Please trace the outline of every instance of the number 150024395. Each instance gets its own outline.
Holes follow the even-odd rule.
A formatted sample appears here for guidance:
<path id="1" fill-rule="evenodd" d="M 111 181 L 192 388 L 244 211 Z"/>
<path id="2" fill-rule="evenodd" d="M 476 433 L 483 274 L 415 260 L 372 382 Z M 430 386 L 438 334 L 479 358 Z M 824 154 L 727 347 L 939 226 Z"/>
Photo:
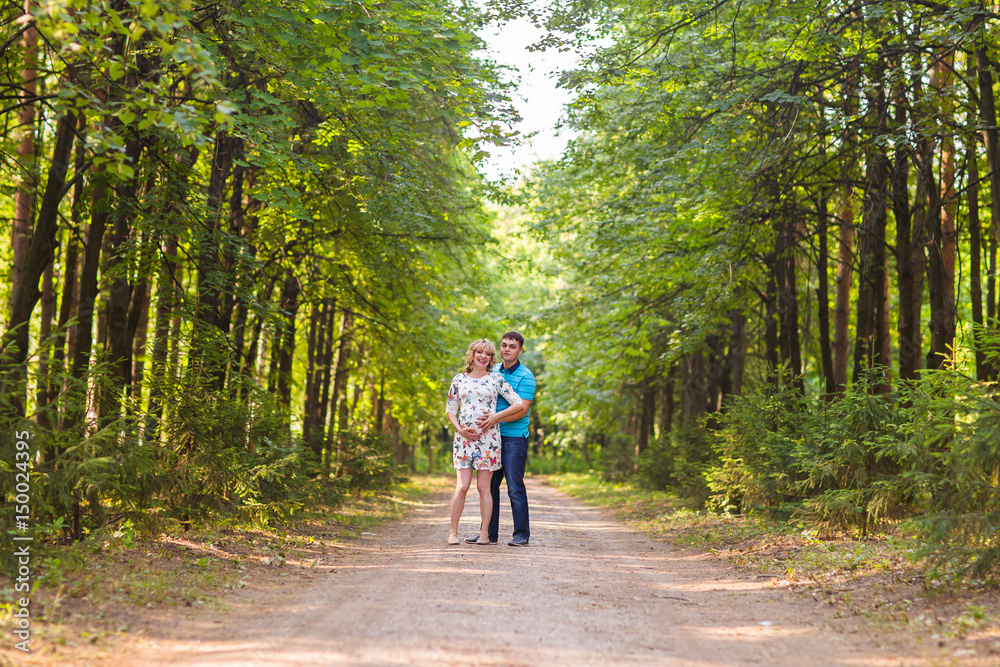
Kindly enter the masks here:
<path id="1" fill-rule="evenodd" d="M 30 590 L 31 563 L 30 550 L 31 535 L 16 534 L 12 537 L 15 543 L 14 555 L 17 567 L 14 590 L 25 595 L 17 599 L 12 613 L 15 626 L 13 632 L 21 641 L 15 643 L 15 648 L 30 653 L 30 599 L 27 595 Z M 29 529 L 30 507 L 30 474 L 31 468 L 30 431 L 23 431 L 15 434 L 16 440 L 15 465 L 15 525 L 18 531 L 25 532 Z"/>

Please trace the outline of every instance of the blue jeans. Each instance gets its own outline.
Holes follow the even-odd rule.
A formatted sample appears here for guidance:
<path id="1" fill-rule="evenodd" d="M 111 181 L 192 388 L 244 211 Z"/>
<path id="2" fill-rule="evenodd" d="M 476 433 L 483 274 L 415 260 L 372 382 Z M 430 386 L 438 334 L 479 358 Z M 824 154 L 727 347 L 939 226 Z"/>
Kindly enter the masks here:
<path id="1" fill-rule="evenodd" d="M 513 518 L 514 529 L 513 536 L 528 540 L 530 536 L 529 525 L 529 514 L 526 490 L 523 479 L 526 465 L 528 449 L 528 439 L 524 437 L 513 437 L 501 436 L 501 470 L 495 471 L 491 479 L 491 493 L 493 501 L 493 510 L 488 529 L 488 536 L 491 541 L 498 541 L 499 525 L 499 503 L 501 482 L 506 479 Z"/>

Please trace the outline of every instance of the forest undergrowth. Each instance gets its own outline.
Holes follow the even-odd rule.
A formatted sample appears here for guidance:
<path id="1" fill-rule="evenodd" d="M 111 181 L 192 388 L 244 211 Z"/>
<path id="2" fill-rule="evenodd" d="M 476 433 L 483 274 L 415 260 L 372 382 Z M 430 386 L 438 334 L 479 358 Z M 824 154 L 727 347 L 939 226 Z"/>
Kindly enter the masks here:
<path id="1" fill-rule="evenodd" d="M 981 655 L 998 652 L 996 638 L 1000 633 L 1000 605 L 997 586 L 981 581 L 958 580 L 944 576 L 930 562 L 916 558 L 921 542 L 897 523 L 861 538 L 856 530 L 817 530 L 797 521 L 781 521 L 760 516 L 723 514 L 692 509 L 689 502 L 669 492 L 645 488 L 640 481 L 610 481 L 591 471 L 549 477 L 547 482 L 589 504 L 610 508 L 633 528 L 681 549 L 716 559 L 740 578 L 768 580 L 772 586 L 790 590 L 833 608 L 833 617 L 862 616 L 878 630 L 904 632 L 922 640 L 943 641 L 961 639 Z"/>

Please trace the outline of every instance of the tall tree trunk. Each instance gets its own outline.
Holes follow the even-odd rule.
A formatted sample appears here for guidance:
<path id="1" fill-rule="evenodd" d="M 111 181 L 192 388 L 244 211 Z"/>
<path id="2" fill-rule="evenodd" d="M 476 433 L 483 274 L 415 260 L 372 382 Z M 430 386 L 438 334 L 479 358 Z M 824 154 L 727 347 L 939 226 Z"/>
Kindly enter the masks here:
<path id="1" fill-rule="evenodd" d="M 241 163 L 244 158 L 244 140 L 240 137 L 234 137 L 230 140 L 232 144 L 232 192 L 230 198 L 228 239 L 224 246 L 222 254 L 225 259 L 225 270 L 232 276 L 242 276 L 242 269 L 237 266 L 238 258 L 238 239 L 243 237 L 246 218 L 244 195 L 244 180 L 247 170 Z M 241 278 L 236 278 L 237 284 L 220 297 L 221 308 L 219 329 L 225 333 L 231 331 L 233 315 L 237 302 L 236 288 L 240 287 Z"/>
<path id="2" fill-rule="evenodd" d="M 151 419 L 146 423 L 145 436 L 148 442 L 157 439 L 156 432 L 162 420 L 164 391 L 167 380 L 171 375 L 168 368 L 168 355 L 172 317 L 180 301 L 179 275 L 177 261 L 178 243 L 174 234 L 168 234 L 163 244 L 160 272 L 156 290 L 156 308 L 151 359 L 149 399 L 148 413 Z"/>
<path id="3" fill-rule="evenodd" d="M 433 474 L 433 466 L 434 450 L 433 446 L 434 440 L 431 429 L 425 427 L 422 433 L 423 441 L 425 449 L 425 453 L 428 461 L 427 473 L 428 475 Z"/>
<path id="4" fill-rule="evenodd" d="M 337 417 L 338 407 L 340 408 L 340 427 L 346 427 L 346 415 L 347 403 L 344 394 L 346 389 L 349 371 L 349 360 L 351 352 L 353 333 L 353 312 L 344 310 L 340 327 L 340 337 L 334 373 L 333 386 L 330 400 L 331 416 L 330 431 L 325 444 L 325 455 L 324 462 L 326 470 L 330 468 L 333 443 L 339 441 L 338 421 Z"/>
<path id="5" fill-rule="evenodd" d="M 234 383 L 230 393 L 234 395 L 241 390 L 242 382 L 252 366 L 248 355 L 245 351 L 249 307 L 246 296 L 250 291 L 248 283 L 242 291 L 243 296 L 237 298 L 236 318 L 231 329 L 233 337 L 232 349 L 235 351 L 229 368 L 229 382 Z M 242 171 L 238 187 L 234 186 L 234 192 L 231 201 L 231 210 L 239 210 L 238 223 L 231 224 L 232 228 L 240 227 L 239 231 L 251 257 L 256 257 L 257 247 L 253 240 L 259 221 L 258 212 L 262 206 L 261 202 L 251 196 L 244 197 Z M 246 175 L 247 185 L 251 191 L 256 182 L 256 169 L 249 169 Z M 240 147 L 241 155 L 244 147 L 241 142 Z M 247 282 L 253 281 L 253 276 Z M 239 385 L 234 384 L 239 379 Z"/>
<path id="6" fill-rule="evenodd" d="M 141 407 L 145 375 L 145 360 L 148 335 L 150 298 L 148 281 L 143 281 L 136 289 L 133 295 L 133 301 L 130 305 L 129 320 L 129 336 L 133 342 L 131 378 L 131 397 L 137 407 Z"/>
<path id="7" fill-rule="evenodd" d="M 674 394 L 675 388 L 676 368 L 676 364 L 671 364 L 666 374 L 662 376 L 661 388 L 660 389 L 661 396 L 659 414 L 659 439 L 661 444 L 665 445 L 669 442 L 675 408 L 675 403 Z"/>
<path id="8" fill-rule="evenodd" d="M 401 423 L 391 413 L 385 415 L 385 424 L 384 429 L 379 432 L 384 434 L 388 441 L 389 447 L 393 454 L 394 462 L 398 464 L 404 464 L 408 458 L 409 450 L 407 444 L 401 437 Z"/>
<path id="9" fill-rule="evenodd" d="M 681 359 L 682 373 L 682 387 L 681 422 L 686 426 L 691 427 L 695 426 L 700 418 L 705 412 L 707 405 L 706 381 L 704 369 L 704 357 L 701 352 L 685 354 Z"/>
<path id="10" fill-rule="evenodd" d="M 898 278 L 897 282 L 899 305 L 897 328 L 898 337 L 899 377 L 905 381 L 915 380 L 920 363 L 921 347 L 918 342 L 920 334 L 919 304 L 922 300 L 922 293 L 915 290 L 912 243 L 912 216 L 909 199 L 908 173 L 910 156 L 907 146 L 898 146 L 895 153 L 891 177 L 892 203 L 896 232 L 896 246 L 895 250 Z M 906 125 L 905 108 L 902 92 L 897 92 L 897 97 L 895 125 L 900 128 Z"/>
<path id="11" fill-rule="evenodd" d="M 218 390 L 224 388 L 227 365 L 222 357 L 225 347 L 223 338 L 229 333 L 223 329 L 224 287 L 220 289 L 220 285 L 225 282 L 219 278 L 224 269 L 220 264 L 218 231 L 223 209 L 225 188 L 231 172 L 237 140 L 232 139 L 224 129 L 216 133 L 214 156 L 211 164 L 207 197 L 207 214 L 198 244 L 197 277 L 198 306 L 192 347 L 188 363 L 201 364 L 211 378 L 211 386 Z"/>
<path id="12" fill-rule="evenodd" d="M 976 48 L 976 54 L 980 109 L 980 126 L 983 135 L 989 172 L 992 217 L 989 236 L 989 249 L 987 273 L 987 322 L 990 327 L 996 327 L 997 306 L 996 297 L 996 266 L 997 244 L 1000 237 L 1000 145 L 998 141 L 997 119 L 994 94 L 993 68 L 988 57 L 985 37 L 981 36 Z M 997 378 L 997 369 L 989 368 L 989 379 Z M 981 14 L 976 19 L 981 28 L 983 19 Z"/>
<path id="13" fill-rule="evenodd" d="M 789 219 L 781 222 L 777 231 L 779 241 L 776 254 L 778 264 L 777 281 L 778 314 L 780 318 L 779 345 L 781 356 L 780 363 L 787 366 L 790 379 L 795 386 L 801 388 L 802 377 L 801 351 L 799 339 L 798 308 L 795 260 L 795 223 Z"/>
<path id="14" fill-rule="evenodd" d="M 636 454 L 641 455 L 648 447 L 650 436 L 653 430 L 655 410 L 656 387 L 652 377 L 645 377 L 640 384 L 639 404 L 639 414 L 636 443 Z"/>
<path id="15" fill-rule="evenodd" d="M 107 342 L 107 320 L 109 296 L 107 291 L 99 291 L 97 301 L 97 312 L 96 335 L 95 344 L 106 348 Z M 113 209 L 110 208 L 114 200 L 110 193 L 109 200 L 108 224 L 101 242 L 101 256 L 99 266 L 99 274 L 102 278 L 108 274 L 109 263 L 111 254 L 111 247 L 113 232 Z"/>
<path id="16" fill-rule="evenodd" d="M 327 426 L 328 406 L 330 402 L 330 393 L 333 375 L 333 366 L 334 344 L 338 337 L 336 322 L 337 309 L 335 300 L 329 299 L 324 299 L 325 309 L 324 325 L 322 330 L 324 334 L 324 341 L 320 364 L 322 372 L 321 383 L 322 388 L 318 402 L 318 411 L 316 419 L 316 427 L 318 431 L 314 440 L 313 451 L 316 461 L 322 460 L 324 436 Z"/>
<path id="17" fill-rule="evenodd" d="M 777 262 L 774 255 L 769 255 L 764 262 L 768 268 L 764 297 L 765 319 L 765 359 L 767 363 L 767 372 L 773 374 L 776 381 L 780 364 L 779 353 L 778 323 L 779 319 L 778 308 L 778 289 Z"/>
<path id="18" fill-rule="evenodd" d="M 242 376 L 251 366 L 247 355 L 246 344 L 246 337 L 249 314 L 249 307 L 245 299 L 238 299 L 236 307 L 235 317 L 232 328 L 233 341 L 232 345 L 233 353 L 228 373 L 227 386 L 231 395 L 236 396 L 242 392 Z"/>
<path id="19" fill-rule="evenodd" d="M 886 393 L 891 392 L 892 361 L 891 310 L 889 304 L 889 263 L 888 252 L 883 252 L 883 271 L 881 307 L 881 326 L 877 328 L 879 335 L 878 339 L 881 343 L 881 348 L 879 352 L 879 358 L 885 360 L 884 381 L 880 386 L 881 392 Z"/>
<path id="20" fill-rule="evenodd" d="M 269 393 L 276 393 L 278 385 L 278 371 L 280 359 L 281 337 L 282 333 L 280 329 L 273 331 L 270 340 L 270 358 L 267 375 L 268 381 L 267 387 Z"/>
<path id="21" fill-rule="evenodd" d="M 288 314 L 284 317 L 285 323 L 280 335 L 280 344 L 278 358 L 278 373 L 277 386 L 280 403 L 287 408 L 291 408 L 292 367 L 294 356 L 296 321 L 299 304 L 298 298 L 301 291 L 301 287 L 298 278 L 292 274 L 286 278 L 281 298 L 281 309 Z"/>
<path id="22" fill-rule="evenodd" d="M 16 420 L 24 417 L 27 386 L 26 362 L 29 344 L 29 324 L 32 312 L 40 296 L 38 285 L 43 272 L 52 261 L 57 240 L 58 222 L 58 208 L 62 198 L 75 134 L 76 115 L 71 111 L 59 121 L 54 143 L 47 184 L 25 260 L 19 288 L 14 296 L 8 328 L 2 339 L 3 378 L 9 393 L 4 398 L 2 410 L 9 426 Z"/>
<path id="23" fill-rule="evenodd" d="M 832 353 L 833 363 L 833 373 L 837 392 L 842 393 L 846 388 L 848 380 L 849 340 L 849 332 L 853 268 L 854 216 L 851 189 L 844 188 L 838 212 L 839 223 L 838 240 L 838 255 L 835 291 L 834 323 Z"/>
<path id="24" fill-rule="evenodd" d="M 912 292 L 914 296 L 912 303 L 913 310 L 910 316 L 911 320 L 916 323 L 913 335 L 912 344 L 920 365 L 924 364 L 921 352 L 923 348 L 924 332 L 922 325 L 924 297 L 927 269 L 927 263 L 924 252 L 927 244 L 927 233 L 925 221 L 925 207 L 917 207 L 914 212 L 910 243 L 912 276 L 913 284 Z"/>
<path id="25" fill-rule="evenodd" d="M 980 180 L 975 137 L 970 137 L 967 142 L 966 163 L 969 183 L 967 196 L 968 200 L 970 247 L 970 292 L 972 315 L 974 326 L 974 339 L 976 366 L 976 376 L 978 380 L 985 381 L 989 374 L 982 342 L 981 329 L 984 323 L 982 297 L 982 268 L 981 264 L 982 248 L 981 227 L 979 213 Z"/>
<path id="26" fill-rule="evenodd" d="M 182 318 L 181 309 L 175 306 L 170 324 L 170 329 L 168 337 L 169 343 L 169 358 L 166 366 L 167 376 L 174 381 L 181 376 L 181 364 L 180 355 Z M 175 289 L 178 296 L 178 306 L 183 299 L 184 290 L 182 286 L 185 279 L 190 284 L 193 277 L 190 271 L 184 271 L 184 258 L 175 254 L 176 260 L 176 268 L 177 282 Z"/>
<path id="27" fill-rule="evenodd" d="M 387 407 L 387 403 L 384 392 L 385 378 L 384 371 L 380 371 L 379 384 L 377 388 L 373 385 L 372 389 L 373 403 L 373 416 L 374 414 L 373 429 L 373 433 L 382 433 L 384 425 L 385 415 Z"/>
<path id="28" fill-rule="evenodd" d="M 854 203 L 857 164 L 860 151 L 858 144 L 858 130 L 854 124 L 848 124 L 840 134 L 839 143 L 845 150 L 848 159 L 841 162 L 839 172 L 840 194 L 837 206 L 838 241 L 834 309 L 833 341 L 832 346 L 833 368 L 837 395 L 846 391 L 848 380 L 848 368 L 851 355 L 850 331 L 852 283 L 856 265 L 854 247 L 856 231 Z M 858 65 L 852 68 L 842 89 L 841 107 L 844 118 L 855 117 L 860 107 L 859 86 L 863 73 Z M 858 7 L 851 12 L 856 18 L 861 19 L 862 8 Z"/>
<path id="29" fill-rule="evenodd" d="M 829 228 L 828 197 L 825 190 L 820 196 L 817 207 L 818 217 L 817 289 L 816 288 L 818 315 L 819 337 L 822 369 L 825 380 L 825 393 L 828 400 L 835 394 L 837 386 L 833 368 L 833 360 L 830 336 L 830 320 L 828 261 L 828 242 Z"/>
<path id="30" fill-rule="evenodd" d="M 726 362 L 729 369 L 730 383 L 727 392 L 729 396 L 741 396 L 744 379 L 747 348 L 746 329 L 746 317 L 742 310 L 735 309 L 730 313 L 731 331 L 731 337 Z M 672 365 L 669 373 L 674 374 L 674 369 Z"/>
<path id="31" fill-rule="evenodd" d="M 706 375 L 707 411 L 710 413 L 705 425 L 711 429 L 719 429 L 718 416 L 722 412 L 724 400 L 731 385 L 731 378 L 726 351 L 729 341 L 725 335 L 721 332 L 710 335 L 706 338 L 706 344 L 708 348 Z"/>
<path id="32" fill-rule="evenodd" d="M 78 245 L 72 232 L 67 232 L 66 237 L 66 247 L 63 265 L 63 285 L 55 340 L 53 347 L 52 368 L 62 376 L 65 371 L 65 359 L 72 356 L 72 351 L 67 352 L 67 326 L 76 309 L 75 298 L 77 282 L 76 278 L 77 268 Z M 62 379 L 58 378 L 48 384 L 47 402 L 55 406 L 62 387 Z M 54 450 L 46 453 L 50 462 L 58 458 L 59 452 Z M 55 428 L 58 421 L 58 414 L 53 412 L 52 421 L 48 424 L 49 428 Z M 82 162 L 78 159 L 76 165 L 78 174 L 82 168 Z M 82 188 L 82 179 L 78 179 L 78 182 Z M 74 200 L 78 196 L 74 193 Z"/>
<path id="33" fill-rule="evenodd" d="M 955 283 L 955 273 L 957 250 L 957 233 L 956 224 L 958 201 L 955 189 L 955 149 L 953 136 L 945 132 L 941 139 L 940 168 L 940 194 L 941 250 L 943 266 L 943 301 L 945 330 L 944 334 L 946 348 L 953 348 L 956 334 L 957 309 Z M 953 56 L 948 55 L 936 64 L 932 72 L 931 86 L 943 91 L 951 85 Z M 954 115 L 946 93 L 939 98 L 944 100 L 942 112 L 945 116 L 944 121 L 949 124 L 954 124 Z"/>
<path id="34" fill-rule="evenodd" d="M 49 393 L 50 352 L 53 348 L 52 331 L 52 322 L 55 314 L 56 300 L 54 285 L 54 261 L 50 261 L 43 273 L 42 284 L 42 300 L 41 317 L 39 329 L 38 370 L 36 396 L 36 411 L 38 415 L 38 423 L 46 430 L 50 430 L 54 424 L 54 420 L 50 418 L 50 413 L 48 409 Z"/>
<path id="35" fill-rule="evenodd" d="M 262 336 L 262 332 L 265 320 L 264 316 L 258 316 L 251 331 L 250 340 L 245 357 L 246 361 L 242 372 L 246 377 L 267 378 L 269 383 L 269 391 L 274 391 L 273 380 L 270 374 L 264 375 L 264 366 L 268 353 L 268 341 Z M 266 304 L 270 302 L 276 283 L 275 279 L 268 279 L 263 288 L 258 291 L 257 303 Z"/>
<path id="36" fill-rule="evenodd" d="M 129 282 L 127 246 L 132 236 L 130 221 L 135 213 L 133 201 L 137 183 L 133 177 L 121 188 L 112 217 L 111 245 L 108 260 L 108 274 L 110 278 L 107 313 L 107 345 L 112 381 L 110 391 L 103 391 L 101 395 L 101 424 L 106 425 L 120 417 L 122 402 L 127 398 L 132 379 L 132 359 L 133 341 L 131 337 L 137 323 L 132 324 L 133 315 L 130 311 L 137 287 Z M 128 162 L 137 173 L 142 147 L 138 140 L 128 140 L 125 151 Z M 144 295 L 139 295 L 140 304 Z"/>
<path id="37" fill-rule="evenodd" d="M 354 381 L 353 394 L 349 407 L 347 424 L 355 421 L 356 408 L 362 395 L 366 383 L 359 377 Z M 367 354 L 364 341 L 352 352 L 352 357 L 360 361 L 366 358 Z M 342 431 L 350 429 L 346 424 L 341 426 Z"/>
<path id="38" fill-rule="evenodd" d="M 885 240 L 887 204 L 887 185 L 889 177 L 889 160 L 882 146 L 873 146 L 868 162 L 865 185 L 863 222 L 859 232 L 859 292 L 857 306 L 857 325 L 854 362 L 854 373 L 855 381 L 859 380 L 864 368 L 878 366 L 888 367 L 892 359 L 884 359 L 881 354 L 884 347 L 884 337 L 888 335 L 885 325 L 885 276 L 886 257 Z M 877 117 L 872 136 L 879 137 L 886 133 L 887 110 L 884 89 L 880 87 L 875 94 L 875 98 L 869 100 Z M 880 62 L 877 71 L 879 81 L 884 71 L 884 65 Z"/>
<path id="39" fill-rule="evenodd" d="M 65 358 L 60 360 L 59 367 L 65 374 L 62 391 L 68 391 L 71 384 L 71 371 L 75 356 L 78 327 L 80 292 L 81 283 L 79 275 L 82 271 L 79 249 L 74 231 L 67 231 L 68 245 L 72 246 L 73 272 L 74 276 L 70 284 L 64 283 L 63 308 L 69 307 L 67 322 L 69 323 L 63 334 L 65 343 Z M 86 193 L 83 175 L 85 167 L 86 153 L 85 137 L 87 124 L 85 116 L 81 111 L 78 119 L 74 174 L 80 176 L 74 179 L 71 218 L 73 229 L 85 230 L 86 226 L 83 221 Z M 71 251 L 67 250 L 67 261 L 68 263 Z"/>
<path id="40" fill-rule="evenodd" d="M 32 220 L 34 216 L 34 194 L 37 187 L 35 161 L 35 100 L 37 93 L 37 31 L 32 24 L 22 32 L 22 63 L 21 78 L 22 98 L 25 102 L 19 111 L 18 133 L 20 137 L 17 144 L 18 166 L 20 170 L 14 197 L 14 214 L 11 230 L 11 245 L 12 251 L 10 304 L 8 308 L 13 309 L 15 295 L 20 291 L 22 276 L 30 242 Z M 24 0 L 24 16 L 31 16 L 35 0 Z"/>
<path id="41" fill-rule="evenodd" d="M 917 186 L 918 204 L 923 210 L 923 226 L 926 237 L 926 245 L 929 301 L 931 308 L 931 318 L 929 326 L 931 333 L 931 342 L 927 357 L 926 367 L 932 369 L 940 368 L 949 357 L 948 347 L 951 343 L 947 337 L 949 331 L 954 331 L 954 322 L 949 323 L 949 317 L 945 305 L 945 264 L 944 259 L 941 218 L 941 205 L 938 187 L 933 170 L 934 147 L 933 142 L 923 138 L 918 144 L 918 150 L 914 157 L 917 161 Z"/>
<path id="42" fill-rule="evenodd" d="M 322 303 L 313 301 L 310 312 L 307 345 L 307 357 L 303 411 L 303 441 L 309 449 L 313 449 L 314 429 L 317 410 L 319 383 L 320 376 L 318 367 L 320 330 L 322 315 Z"/>

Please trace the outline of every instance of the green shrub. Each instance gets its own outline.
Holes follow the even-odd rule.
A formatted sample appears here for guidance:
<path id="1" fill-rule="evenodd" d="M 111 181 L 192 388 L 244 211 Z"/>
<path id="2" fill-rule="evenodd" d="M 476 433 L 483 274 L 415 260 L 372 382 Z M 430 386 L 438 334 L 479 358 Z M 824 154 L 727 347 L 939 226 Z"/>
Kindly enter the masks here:
<path id="1" fill-rule="evenodd" d="M 736 398 L 730 411 L 721 417 L 722 427 L 714 436 L 714 445 L 721 463 L 707 474 L 714 507 L 727 511 L 768 513 L 785 519 L 793 515 L 820 528 L 858 528 L 864 536 L 879 520 L 906 517 L 918 495 L 918 487 L 907 473 L 913 470 L 920 458 L 919 444 L 911 437 L 918 412 L 901 404 L 898 396 L 885 392 L 882 368 L 868 371 L 839 398 L 829 403 L 820 398 L 804 399 L 792 385 L 769 382 L 755 391 Z"/>
<path id="2" fill-rule="evenodd" d="M 710 448 L 705 445 L 705 429 L 695 426 L 676 426 L 665 441 L 656 438 L 639 457 L 639 480 L 642 486 L 651 490 L 663 490 L 670 489 L 687 499 L 696 507 L 703 507 L 708 499 L 709 491 L 705 477 L 708 470 L 717 462 L 717 458 Z"/>
<path id="3" fill-rule="evenodd" d="M 736 397 L 728 411 L 719 417 L 721 428 L 710 433 L 711 445 L 720 462 L 705 473 L 710 495 L 709 506 L 722 511 L 736 513 L 758 512 L 787 514 L 799 504 L 801 484 L 806 478 L 797 465 L 797 452 L 802 447 L 804 435 L 813 431 L 813 412 L 794 387 L 783 382 L 769 383 Z"/>
<path id="4" fill-rule="evenodd" d="M 379 490 L 387 488 L 405 477 L 399 472 L 399 468 L 394 462 L 387 442 L 383 437 L 372 434 L 364 434 L 342 433 L 340 446 L 337 455 L 337 477 L 341 478 L 347 488 L 359 495 L 364 491 Z"/>
<path id="5" fill-rule="evenodd" d="M 541 454 L 529 453 L 526 468 L 526 473 L 533 474 L 543 474 L 547 475 L 589 471 L 591 467 L 584 456 L 581 448 L 573 443 L 564 446 L 548 447 L 544 448 Z"/>
<path id="6" fill-rule="evenodd" d="M 663 490 L 668 488 L 675 482 L 673 449 L 668 445 L 664 445 L 659 439 L 654 439 L 644 452 L 640 454 L 638 464 L 638 475 L 639 481 L 642 486 L 651 490 Z"/>
<path id="7" fill-rule="evenodd" d="M 794 453 L 797 467 L 804 479 L 798 486 L 803 499 L 798 515 L 809 523 L 823 527 L 860 529 L 862 536 L 866 536 L 870 528 L 883 519 L 898 519 L 911 512 L 917 490 L 912 478 L 902 473 L 912 470 L 919 458 L 919 449 L 909 436 L 915 413 L 899 401 L 900 397 L 884 391 L 883 369 L 868 370 L 838 401 L 814 404 L 814 409 L 822 410 L 810 433 L 804 435 Z"/>
<path id="8" fill-rule="evenodd" d="M 622 433 L 615 433 L 609 436 L 601 448 L 599 465 L 602 472 L 602 477 L 607 481 L 622 482 L 634 473 L 636 461 L 635 456 L 635 442 L 632 436 Z"/>
<path id="9" fill-rule="evenodd" d="M 927 510 L 910 521 L 925 542 L 918 555 L 930 559 L 936 568 L 954 575 L 980 578 L 995 577 L 1000 571 L 1000 406 L 1000 392 L 996 383 L 978 382 L 953 368 L 927 373 L 912 393 L 913 408 L 926 414 L 926 426 L 921 431 L 925 461 L 910 477 L 926 491 Z M 1000 335 L 986 334 L 988 362 L 1000 364 Z"/>
<path id="10" fill-rule="evenodd" d="M 282 412 L 272 395 L 247 384 L 237 397 L 190 382 L 175 384 L 169 396 L 169 408 L 162 422 L 162 480 L 158 490 L 166 517 L 184 521 L 199 520 L 215 516 L 228 515 L 247 520 L 265 522 L 272 517 L 287 515 L 303 503 L 301 492 L 313 470 L 291 438 Z"/>
<path id="11" fill-rule="evenodd" d="M 18 432 L 29 431 L 31 460 L 30 524 L 39 540 L 80 539 L 90 531 L 110 521 L 141 520 L 148 515 L 136 507 L 149 497 L 142 492 L 150 486 L 147 478 L 155 466 L 150 449 L 138 449 L 124 417 L 100 423 L 88 411 L 88 398 L 95 400 L 104 392 L 111 391 L 107 364 L 97 363 L 91 370 L 92 375 L 77 379 L 64 374 L 51 375 L 52 384 L 65 385 L 57 401 L 39 412 L 37 418 L 46 428 L 26 420 Z M 9 524 L 12 503 L 0 508 L 3 525 Z M 60 413 L 73 416 L 72 425 L 60 424 Z M 9 492 L 0 480 L 0 491 L 5 495 Z M 14 457 L 4 455 L 1 459 L 12 461 Z M 94 384 L 92 392 L 89 385 L 92 380 Z"/>

